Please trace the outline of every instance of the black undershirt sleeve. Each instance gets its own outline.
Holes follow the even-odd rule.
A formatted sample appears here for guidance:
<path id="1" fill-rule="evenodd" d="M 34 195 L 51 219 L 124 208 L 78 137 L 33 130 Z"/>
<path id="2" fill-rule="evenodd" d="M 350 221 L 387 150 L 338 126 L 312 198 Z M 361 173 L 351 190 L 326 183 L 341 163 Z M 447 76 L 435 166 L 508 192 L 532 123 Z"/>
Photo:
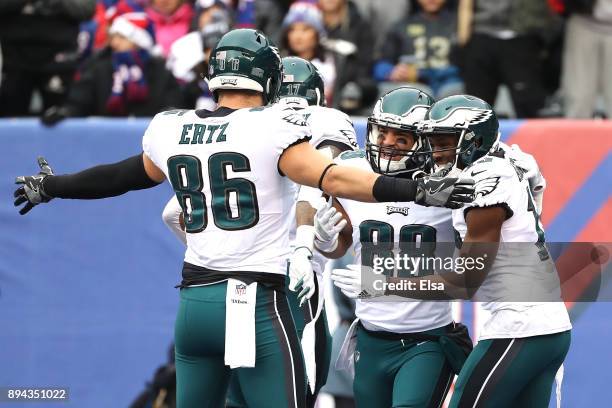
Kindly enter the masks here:
<path id="1" fill-rule="evenodd" d="M 416 197 L 418 181 L 382 175 L 375 180 L 372 192 L 374 198 L 379 202 L 407 202 L 414 201 Z"/>
<path id="2" fill-rule="evenodd" d="M 97 199 L 118 196 L 130 191 L 150 188 L 160 184 L 150 179 L 145 171 L 142 153 L 114 164 L 102 165 L 90 168 L 77 173 L 71 174 L 45 177 L 43 185 L 44 192 L 51 197 L 74 199 Z"/>

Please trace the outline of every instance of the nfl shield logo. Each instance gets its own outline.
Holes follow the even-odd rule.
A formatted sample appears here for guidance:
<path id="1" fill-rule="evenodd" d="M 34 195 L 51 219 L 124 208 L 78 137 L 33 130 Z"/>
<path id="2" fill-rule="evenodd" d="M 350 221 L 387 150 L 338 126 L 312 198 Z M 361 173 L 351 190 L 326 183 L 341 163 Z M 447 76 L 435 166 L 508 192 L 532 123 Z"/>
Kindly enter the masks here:
<path id="1" fill-rule="evenodd" d="M 236 295 L 242 295 L 246 294 L 246 285 L 242 284 L 238 285 L 237 285 L 235 289 Z"/>

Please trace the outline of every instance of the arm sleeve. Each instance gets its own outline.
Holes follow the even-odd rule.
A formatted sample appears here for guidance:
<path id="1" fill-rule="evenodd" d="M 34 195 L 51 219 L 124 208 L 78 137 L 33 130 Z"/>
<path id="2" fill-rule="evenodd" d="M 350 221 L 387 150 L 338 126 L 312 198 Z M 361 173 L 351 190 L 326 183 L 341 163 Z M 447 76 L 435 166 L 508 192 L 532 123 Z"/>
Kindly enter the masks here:
<path id="1" fill-rule="evenodd" d="M 418 182 L 414 180 L 402 179 L 396 177 L 381 175 L 376 180 L 373 187 L 372 192 L 373 197 L 379 202 L 410 202 L 416 200 Z"/>
<path id="2" fill-rule="evenodd" d="M 182 209 L 175 195 L 168 202 L 164 208 L 162 214 L 162 218 L 164 223 L 177 238 L 180 241 L 185 245 L 187 245 L 186 239 L 186 235 L 185 231 L 181 228 L 180 221 L 180 214 L 182 213 Z"/>
<path id="3" fill-rule="evenodd" d="M 45 193 L 52 197 L 71 199 L 97 199 L 118 196 L 130 191 L 150 188 L 160 184 L 150 179 L 145 172 L 142 153 L 117 163 L 97 166 L 73 174 L 45 177 L 43 186 Z"/>

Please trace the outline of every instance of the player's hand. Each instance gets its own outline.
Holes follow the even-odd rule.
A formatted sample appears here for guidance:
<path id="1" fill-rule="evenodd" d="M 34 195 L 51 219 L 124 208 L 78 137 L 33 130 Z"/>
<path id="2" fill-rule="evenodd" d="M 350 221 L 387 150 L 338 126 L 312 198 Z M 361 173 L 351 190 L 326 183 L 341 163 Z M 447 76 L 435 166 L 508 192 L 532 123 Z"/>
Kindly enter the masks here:
<path id="1" fill-rule="evenodd" d="M 63 107 L 53 106 L 45 111 L 41 117 L 41 123 L 46 126 L 54 126 L 59 122 L 65 119 L 69 116 L 67 109 Z"/>
<path id="2" fill-rule="evenodd" d="M 311 298 L 315 291 L 315 277 L 311 261 L 312 257 L 312 253 L 307 247 L 297 247 L 294 251 L 289 260 L 289 288 L 291 291 L 298 292 L 299 307 L 307 300 Z"/>
<path id="3" fill-rule="evenodd" d="M 383 285 L 386 281 L 386 275 L 374 273 L 372 269 L 358 264 L 349 264 L 346 269 L 333 269 L 331 273 L 331 278 L 334 285 L 340 289 L 348 297 L 352 299 L 367 299 L 384 295 L 384 287 Z"/>
<path id="4" fill-rule="evenodd" d="M 418 180 L 417 192 L 416 197 L 414 202 L 419 205 L 428 206 L 446 207 L 453 209 L 461 208 L 464 204 L 472 202 L 474 198 L 474 180 L 466 177 L 457 178 L 453 177 L 438 177 L 433 176 L 424 178 Z"/>
<path id="5" fill-rule="evenodd" d="M 43 186 L 43 182 L 45 178 L 53 174 L 52 170 L 45 159 L 42 157 L 38 157 L 38 164 L 41 170 L 37 175 L 29 176 L 20 176 L 16 178 L 15 183 L 21 185 L 15 190 L 14 195 L 15 199 L 14 204 L 16 206 L 26 203 L 18 212 L 23 215 L 30 211 L 33 207 L 41 203 L 45 203 L 50 201 L 52 197 L 45 193 Z"/>
<path id="6" fill-rule="evenodd" d="M 333 205 L 333 198 L 330 197 L 325 206 L 317 210 L 314 218 L 315 236 L 315 246 L 323 252 L 331 252 L 335 250 L 338 244 L 338 239 L 340 231 L 346 226 L 347 222 Z"/>
<path id="7" fill-rule="evenodd" d="M 524 176 L 529 182 L 532 193 L 543 192 L 546 187 L 546 182 L 534 157 L 530 154 L 522 151 L 518 145 L 513 144 L 510 149 L 509 156 L 514 165 L 524 171 Z"/>

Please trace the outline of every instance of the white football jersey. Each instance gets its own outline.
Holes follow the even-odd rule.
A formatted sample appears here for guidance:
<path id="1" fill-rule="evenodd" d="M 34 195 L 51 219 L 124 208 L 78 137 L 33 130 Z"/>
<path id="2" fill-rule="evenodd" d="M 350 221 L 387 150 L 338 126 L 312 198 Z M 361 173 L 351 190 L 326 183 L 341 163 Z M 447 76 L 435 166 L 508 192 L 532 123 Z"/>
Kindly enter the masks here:
<path id="1" fill-rule="evenodd" d="M 368 260 L 363 259 L 362 243 L 369 242 L 379 243 L 393 240 L 396 248 L 401 239 L 406 239 L 410 242 L 439 242 L 454 243 L 454 237 L 451 218 L 451 210 L 442 208 L 418 206 L 412 202 L 400 203 L 366 203 L 339 198 L 338 200 L 348 215 L 353 228 L 353 245 L 357 255 L 356 263 L 368 264 Z M 451 303 L 444 301 L 420 301 L 416 300 L 384 301 L 379 299 L 369 300 L 356 300 L 356 314 L 366 329 L 399 333 L 419 332 L 444 326 L 452 322 Z M 365 151 L 360 151 L 342 153 L 335 161 L 340 165 L 346 165 L 371 170 L 371 166 L 365 156 Z"/>
<path id="2" fill-rule="evenodd" d="M 532 199 L 528 181 L 520 168 L 515 167 L 503 152 L 499 151 L 480 159 L 462 172 L 475 180 L 476 199 L 462 208 L 452 212 L 453 226 L 463 240 L 467 231 L 465 217 L 470 208 L 479 207 L 501 206 L 507 212 L 507 218 L 501 229 L 499 250 L 487 276 L 476 294 L 476 300 L 483 301 L 483 308 L 491 312 L 490 318 L 483 324 L 480 339 L 494 338 L 525 337 L 560 332 L 572 328 L 565 306 L 561 301 L 559 282 L 554 263 L 544 245 L 544 232 Z"/>
<path id="3" fill-rule="evenodd" d="M 311 130 L 312 138 L 310 143 L 316 148 L 318 148 L 326 143 L 340 143 L 357 150 L 358 146 L 356 136 L 352 122 L 348 115 L 336 109 L 318 106 L 307 107 L 297 111 L 304 116 Z"/>
<path id="4" fill-rule="evenodd" d="M 286 274 L 286 261 L 289 251 L 289 229 L 292 224 L 296 185 L 278 172 L 278 161 L 284 150 L 291 145 L 310 138 L 310 131 L 302 116 L 273 107 L 233 110 L 221 108 L 207 117 L 199 117 L 195 110 L 163 112 L 155 116 L 149 125 L 143 138 L 143 152 L 162 170 L 172 185 L 186 213 L 187 246 L 185 261 L 191 264 L 218 271 L 235 271 Z"/>
<path id="5" fill-rule="evenodd" d="M 317 149 L 328 144 L 336 145 L 339 143 L 355 150 L 358 146 L 356 139 L 356 134 L 349 116 L 342 112 L 336 109 L 312 105 L 294 111 L 303 116 L 307 123 L 312 137 L 310 140 L 311 145 Z M 327 259 L 317 251 L 313 252 L 313 269 L 319 276 L 323 273 Z M 290 234 L 290 240 L 293 241 L 296 225 L 294 221 Z M 300 186 L 297 186 L 296 193 L 296 201 Z M 295 209 L 294 209 L 293 217 L 295 221 Z M 322 193 L 317 195 L 322 197 Z M 285 107 L 285 109 L 294 109 Z"/>

